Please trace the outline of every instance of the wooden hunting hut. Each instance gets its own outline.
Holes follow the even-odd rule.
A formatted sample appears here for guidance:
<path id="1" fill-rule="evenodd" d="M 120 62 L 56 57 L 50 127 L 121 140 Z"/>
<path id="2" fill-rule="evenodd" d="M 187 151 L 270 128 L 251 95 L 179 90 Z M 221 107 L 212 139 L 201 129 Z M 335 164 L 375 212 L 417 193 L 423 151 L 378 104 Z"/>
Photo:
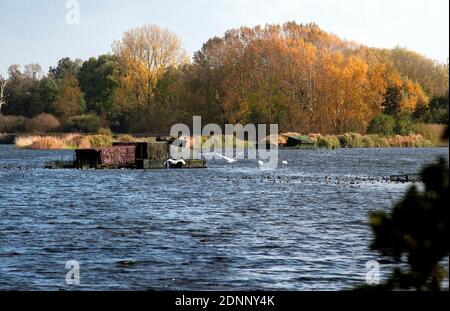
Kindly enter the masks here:
<path id="1" fill-rule="evenodd" d="M 288 136 L 286 142 L 285 147 L 296 148 L 314 149 L 315 147 L 315 143 L 309 137 L 305 136 Z"/>
<path id="2" fill-rule="evenodd" d="M 118 142 L 120 143 L 114 143 L 113 146 L 134 146 L 136 149 L 136 155 L 135 160 L 145 160 L 162 161 L 166 161 L 168 158 L 169 147 L 167 142 L 138 142 L 124 143 Z"/>
<path id="3" fill-rule="evenodd" d="M 86 149 L 81 149 L 75 150 L 75 166 L 81 168 L 90 167 L 92 168 L 101 166 L 118 167 L 124 167 L 131 166 L 135 164 L 136 151 L 136 146 L 115 146 L 111 147 L 102 148 Z"/>

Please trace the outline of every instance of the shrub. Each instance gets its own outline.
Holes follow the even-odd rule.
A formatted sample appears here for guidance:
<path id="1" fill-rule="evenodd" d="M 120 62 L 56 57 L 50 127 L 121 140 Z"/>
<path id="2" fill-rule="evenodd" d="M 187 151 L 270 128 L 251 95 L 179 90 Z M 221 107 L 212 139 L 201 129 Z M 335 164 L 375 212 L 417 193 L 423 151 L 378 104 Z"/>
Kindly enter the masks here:
<path id="1" fill-rule="evenodd" d="M 369 137 L 373 145 L 373 147 L 378 148 L 384 148 L 389 147 L 389 142 L 387 138 L 383 136 L 381 136 L 377 134 L 373 134 L 371 135 L 367 135 L 367 137 Z"/>
<path id="2" fill-rule="evenodd" d="M 351 147 L 351 137 L 347 134 L 343 134 L 338 136 L 338 139 L 342 148 L 346 148 Z"/>
<path id="3" fill-rule="evenodd" d="M 61 124 L 57 118 L 50 114 L 43 113 L 31 119 L 26 119 L 25 122 L 25 127 L 26 131 L 31 133 L 35 132 L 39 133 L 43 133 L 55 131 L 59 129 Z"/>
<path id="4" fill-rule="evenodd" d="M 382 134 L 386 136 L 390 136 L 394 134 L 395 126 L 396 125 L 395 120 L 392 116 L 381 113 L 376 116 L 375 117 L 369 124 L 367 131 L 368 134 Z"/>
<path id="5" fill-rule="evenodd" d="M 363 143 L 363 136 L 360 134 L 354 133 L 350 133 L 352 134 L 349 134 L 351 138 L 351 147 L 354 148 L 360 148 L 365 147 Z"/>
<path id="6" fill-rule="evenodd" d="M 72 132 L 93 133 L 97 133 L 101 127 L 102 127 L 104 122 L 103 121 L 100 117 L 93 115 L 82 115 L 78 116 L 75 116 L 69 119 L 66 124 L 66 130 Z"/>
<path id="7" fill-rule="evenodd" d="M 437 108 L 431 112 L 431 121 L 439 123 L 444 124 L 449 121 L 449 110 L 444 108 Z"/>
<path id="8" fill-rule="evenodd" d="M 431 142 L 433 145 L 438 146 L 444 146 L 448 145 L 448 140 L 446 141 L 442 140 L 446 127 L 445 125 L 437 124 L 426 124 L 420 123 L 414 125 L 414 130 L 413 128 L 414 133 L 420 135 L 425 139 Z"/>
<path id="9" fill-rule="evenodd" d="M 69 148 L 74 149 L 88 149 L 92 147 L 91 142 L 91 137 L 89 136 L 83 136 L 77 135 L 75 136 L 66 138 L 66 143 Z"/>
<path id="10" fill-rule="evenodd" d="M 370 136 L 363 136 L 361 141 L 362 143 L 362 147 L 367 148 L 372 148 L 376 145 L 375 144 L 372 140 Z"/>
<path id="11" fill-rule="evenodd" d="M 97 134 L 111 137 L 113 136 L 113 134 L 110 128 L 100 128 L 97 132 Z"/>
<path id="12" fill-rule="evenodd" d="M 50 150 L 61 149 L 65 149 L 66 147 L 62 142 L 60 139 L 53 137 L 44 137 L 41 139 L 36 141 L 30 146 L 29 147 L 30 149 L 39 150 Z"/>
<path id="13" fill-rule="evenodd" d="M 95 135 L 90 137 L 90 142 L 92 147 L 108 147 L 112 146 L 112 137 L 104 135 Z"/>
<path id="14" fill-rule="evenodd" d="M 446 159 L 440 159 L 438 162 L 427 167 L 422 171 L 421 175 L 424 186 L 419 188 L 415 186 L 411 187 L 400 202 L 389 212 L 383 211 L 371 213 L 369 220 L 374 234 L 374 238 L 371 245 L 371 249 L 379 251 L 381 255 L 390 256 L 397 264 L 386 285 L 386 290 L 409 290 L 414 289 L 422 291 L 440 291 L 448 272 L 445 268 L 445 262 L 449 252 L 448 245 L 448 233 L 449 229 L 448 216 L 449 168 Z M 400 260 L 406 257 L 406 261 Z"/>
<path id="15" fill-rule="evenodd" d="M 25 130 L 25 118 L 21 116 L 5 116 L 0 114 L 0 132 L 13 133 L 17 133 L 24 132 Z"/>
<path id="16" fill-rule="evenodd" d="M 337 138 L 341 147 L 346 148 L 360 148 L 367 147 L 368 143 L 368 139 L 365 139 L 361 134 L 353 133 L 348 133 L 337 136 Z"/>
<path id="17" fill-rule="evenodd" d="M 398 135 L 407 136 L 414 133 L 414 123 L 409 116 L 401 116 L 397 119 L 395 127 L 395 133 Z"/>
<path id="18" fill-rule="evenodd" d="M 336 136 L 330 135 L 324 136 L 318 135 L 317 138 L 317 145 L 319 148 L 336 149 L 340 148 L 341 145 L 339 140 Z"/>

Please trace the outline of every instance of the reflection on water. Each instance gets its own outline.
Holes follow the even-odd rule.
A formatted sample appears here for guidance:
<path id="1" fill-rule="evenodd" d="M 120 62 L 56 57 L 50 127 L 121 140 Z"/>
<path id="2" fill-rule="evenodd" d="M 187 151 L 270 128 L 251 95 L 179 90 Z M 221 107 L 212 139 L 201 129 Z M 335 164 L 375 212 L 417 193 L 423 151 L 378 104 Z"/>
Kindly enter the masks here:
<path id="1" fill-rule="evenodd" d="M 208 170 L 110 171 L 43 170 L 45 161 L 72 157 L 71 151 L 33 151 L 16 149 L 11 146 L 0 146 L 0 290 L 49 290 L 70 289 L 65 284 L 66 260 L 78 260 L 81 265 L 81 289 L 100 290 L 320 290 L 335 290 L 346 289 L 365 281 L 365 263 L 370 260 L 381 260 L 382 273 L 388 272 L 390 262 L 367 248 L 372 238 L 366 219 L 370 211 L 389 208 L 401 197 L 408 185 L 389 183 L 383 178 L 392 174 L 415 173 L 424 165 L 440 155 L 448 157 L 448 149 L 407 149 L 315 151 L 280 151 L 280 159 L 290 163 L 272 172 L 260 170 L 256 161 L 242 161 L 231 166 L 221 161 L 212 161 Z"/>

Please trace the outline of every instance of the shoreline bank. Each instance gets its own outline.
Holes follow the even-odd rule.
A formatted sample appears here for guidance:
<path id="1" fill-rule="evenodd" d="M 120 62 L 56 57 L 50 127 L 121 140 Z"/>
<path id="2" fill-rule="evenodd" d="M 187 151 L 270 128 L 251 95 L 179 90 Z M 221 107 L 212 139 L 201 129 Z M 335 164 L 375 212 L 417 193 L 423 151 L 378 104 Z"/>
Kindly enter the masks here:
<path id="1" fill-rule="evenodd" d="M 367 135 L 352 133 L 337 135 L 333 135 L 311 134 L 302 136 L 292 133 L 281 133 L 278 138 L 272 137 L 267 137 L 267 143 L 278 145 L 280 149 L 304 149 L 301 144 L 296 146 L 288 145 L 288 140 L 293 137 L 308 141 L 307 146 L 312 147 L 307 149 L 331 149 L 351 148 L 353 149 L 364 148 L 444 148 L 449 146 L 449 142 L 438 139 L 429 139 L 425 138 L 421 135 L 414 134 L 405 136 L 398 135 L 392 136 L 386 136 L 375 134 Z M 42 135 L 26 134 L 0 134 L 0 144 L 15 145 L 20 148 L 39 150 L 60 150 L 81 149 L 97 147 L 106 147 L 110 146 L 115 142 L 132 142 L 136 141 L 147 142 L 155 141 L 160 137 L 139 135 L 134 136 L 125 134 L 121 135 L 83 134 L 67 134 L 60 133 L 56 134 L 46 134 Z M 225 145 L 225 138 L 216 136 L 212 140 L 217 141 L 221 140 L 225 148 L 240 147 L 249 147 L 249 141 L 241 141 L 234 139 L 232 146 Z M 211 137 L 201 137 L 202 143 L 207 142 Z M 187 147 L 192 145 L 192 138 L 187 141 Z"/>

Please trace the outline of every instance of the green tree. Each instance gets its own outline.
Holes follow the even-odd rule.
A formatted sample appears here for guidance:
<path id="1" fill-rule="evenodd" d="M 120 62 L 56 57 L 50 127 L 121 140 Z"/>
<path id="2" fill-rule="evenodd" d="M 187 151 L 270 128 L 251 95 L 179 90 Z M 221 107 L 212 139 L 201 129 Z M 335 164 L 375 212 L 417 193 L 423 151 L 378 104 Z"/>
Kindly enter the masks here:
<path id="1" fill-rule="evenodd" d="M 396 120 L 395 127 L 395 132 L 396 134 L 406 136 L 412 134 L 414 131 L 414 126 L 415 124 L 411 117 L 411 115 L 406 113 L 405 113 L 398 115 Z"/>
<path id="2" fill-rule="evenodd" d="M 43 104 L 40 94 L 41 70 L 39 64 L 26 65 L 23 73 L 18 65 L 12 65 L 9 69 L 9 77 L 8 82 L 4 91 L 6 99 L 8 103 L 4 110 L 5 114 L 26 116 L 29 117 L 33 117 L 43 112 Z"/>
<path id="3" fill-rule="evenodd" d="M 431 116 L 430 121 L 431 123 L 435 123 L 444 124 L 448 122 L 449 118 L 449 91 L 447 91 L 447 93 L 443 96 L 437 96 L 432 98 L 429 105 L 429 109 Z"/>
<path id="4" fill-rule="evenodd" d="M 65 78 L 66 76 L 70 75 L 74 75 L 76 76 L 80 68 L 82 62 L 80 59 L 72 60 L 70 58 L 66 57 L 58 61 L 58 63 L 56 67 L 51 67 L 49 70 L 49 76 L 57 80 L 61 80 Z"/>
<path id="5" fill-rule="evenodd" d="M 70 117 L 78 115 L 84 112 L 85 108 L 85 103 L 83 95 L 79 87 L 78 81 L 74 75 L 66 75 L 60 83 L 58 92 L 52 106 L 53 113 L 58 117 L 64 122 L 68 120 Z"/>
<path id="6" fill-rule="evenodd" d="M 395 120 L 392 116 L 385 114 L 381 113 L 376 116 L 375 117 L 369 124 L 368 128 L 367 129 L 367 133 L 372 134 L 382 134 L 388 136 L 394 135 L 395 123 L 396 125 Z"/>
<path id="7" fill-rule="evenodd" d="M 47 76 L 42 79 L 39 83 L 39 90 L 40 106 L 35 108 L 35 114 L 50 113 L 52 109 L 52 105 L 55 100 L 58 93 L 58 89 L 59 89 L 57 81 L 51 77 Z"/>
<path id="8" fill-rule="evenodd" d="M 70 118 L 66 123 L 65 130 L 71 132 L 95 133 L 97 133 L 104 125 L 104 121 L 96 115 L 78 115 Z"/>
<path id="9" fill-rule="evenodd" d="M 422 180 L 425 186 L 423 191 L 414 186 L 410 189 L 404 198 L 396 205 L 391 213 L 383 212 L 377 212 L 370 215 L 370 223 L 374 233 L 372 248 L 379 251 L 384 255 L 392 257 L 399 263 L 399 267 L 395 268 L 385 287 L 392 289 L 440 290 L 442 281 L 446 272 L 441 263 L 449 254 L 449 220 L 448 216 L 449 202 L 449 169 L 446 159 L 441 159 L 437 162 L 425 168 L 422 173 Z M 401 268 L 402 257 L 406 257 L 407 268 Z"/>
<path id="10" fill-rule="evenodd" d="M 91 58 L 82 64 L 77 75 L 79 82 L 81 91 L 84 93 L 87 111 L 93 113 L 106 117 L 111 110 L 111 104 L 114 91 L 118 85 L 119 66 L 117 57 L 109 55 L 102 55 L 97 58 Z"/>
<path id="11" fill-rule="evenodd" d="M 397 116 L 399 112 L 400 114 L 401 109 L 402 93 L 400 88 L 396 86 L 391 86 L 387 88 L 385 95 L 383 99 L 382 106 L 385 114 L 393 116 Z"/>

